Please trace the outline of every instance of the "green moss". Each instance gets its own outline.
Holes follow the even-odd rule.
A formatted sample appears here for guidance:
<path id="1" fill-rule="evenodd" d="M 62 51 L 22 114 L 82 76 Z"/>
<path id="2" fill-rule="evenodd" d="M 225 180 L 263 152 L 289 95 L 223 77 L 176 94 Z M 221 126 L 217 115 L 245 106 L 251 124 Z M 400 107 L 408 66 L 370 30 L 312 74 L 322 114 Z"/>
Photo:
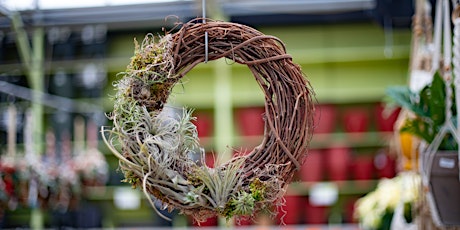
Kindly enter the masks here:
<path id="1" fill-rule="evenodd" d="M 135 51 L 128 69 L 137 70 L 145 70 L 149 68 L 149 65 L 163 62 L 163 58 L 164 48 L 160 43 L 155 43 L 153 35 L 150 34 L 145 37 L 141 47 L 135 38 L 134 40 Z"/>
<path id="2" fill-rule="evenodd" d="M 250 191 L 255 201 L 261 201 L 264 199 L 264 195 L 266 188 L 266 186 L 260 179 L 256 178 L 250 184 Z"/>
<path id="3" fill-rule="evenodd" d="M 230 198 L 229 203 L 228 201 L 222 213 L 222 217 L 223 215 L 227 220 L 227 221 L 235 215 L 235 205 L 234 198 Z"/>
<path id="4" fill-rule="evenodd" d="M 256 202 L 252 195 L 252 194 L 242 191 L 243 192 L 239 192 L 237 196 L 235 197 L 230 198 L 225 207 L 221 215 L 226 216 L 227 220 L 234 216 L 248 216 L 252 215 L 254 211 L 255 203 Z"/>
<path id="5" fill-rule="evenodd" d="M 135 46 L 135 50 L 134 54 L 131 58 L 131 61 L 127 68 L 126 73 L 131 74 L 143 80 L 146 84 L 152 83 L 148 81 L 158 82 L 158 81 L 162 82 L 168 77 L 168 73 L 169 69 L 164 69 L 164 56 L 166 47 L 165 44 L 166 41 L 160 40 L 156 44 L 153 35 L 149 34 L 144 39 L 140 46 L 136 39 L 134 40 Z"/>
<path id="6" fill-rule="evenodd" d="M 225 207 L 225 208 L 221 214 L 228 219 L 232 218 L 234 216 L 249 216 L 253 215 L 255 211 L 256 203 L 264 200 L 264 194 L 266 191 L 266 184 L 257 178 L 250 183 L 249 188 L 250 192 L 243 191 L 239 192 L 237 196 L 230 198 Z"/>
<path id="7" fill-rule="evenodd" d="M 167 51 L 169 42 L 168 39 L 159 39 L 156 43 L 153 34 L 146 35 L 141 45 L 134 39 L 135 47 L 135 51 L 125 72 L 120 73 L 122 78 L 117 85 L 118 95 L 118 99 L 122 100 L 120 104 L 128 98 L 132 98 L 139 103 L 140 106 L 145 106 L 148 111 L 161 111 L 168 98 L 172 88 L 176 82 L 178 80 L 171 75 L 172 73 L 171 68 L 173 68 L 170 55 Z"/>

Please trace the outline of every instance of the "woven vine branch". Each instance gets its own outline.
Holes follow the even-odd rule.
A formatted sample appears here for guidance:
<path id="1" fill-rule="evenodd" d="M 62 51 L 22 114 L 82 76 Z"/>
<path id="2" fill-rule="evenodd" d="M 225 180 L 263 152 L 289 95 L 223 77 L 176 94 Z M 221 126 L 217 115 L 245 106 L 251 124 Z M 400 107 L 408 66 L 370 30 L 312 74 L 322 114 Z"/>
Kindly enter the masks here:
<path id="1" fill-rule="evenodd" d="M 148 35 L 141 44 L 136 44 L 135 53 L 125 72 L 121 73 L 121 79 L 114 84 L 118 92 L 114 97 L 114 109 L 110 116 L 114 126 L 111 130 L 103 128 L 105 142 L 120 161 L 120 167 L 125 176 L 125 181 L 142 189 L 152 203 L 151 196 L 162 201 L 163 208 L 174 209 L 191 216 L 198 221 L 203 221 L 212 216 L 223 216 L 229 218 L 235 216 L 247 216 L 252 217 L 261 210 L 268 210 L 275 215 L 278 207 L 283 205 L 283 195 L 295 172 L 304 162 L 312 135 L 314 106 L 312 101 L 314 97 L 313 90 L 299 67 L 286 52 L 283 42 L 276 37 L 265 35 L 254 29 L 243 25 L 225 22 L 209 21 L 204 24 L 192 21 L 183 25 L 178 32 L 165 35 L 155 42 L 153 35 Z M 205 61 L 205 31 L 208 31 L 208 57 L 210 61 L 225 57 L 246 66 L 250 69 L 265 95 L 265 129 L 263 141 L 248 154 L 235 157 L 225 163 L 214 168 L 206 167 L 203 156 L 199 162 L 192 161 L 188 155 L 194 152 L 204 153 L 198 143 L 198 137 L 196 129 L 192 122 L 191 111 L 184 109 L 180 117 L 169 116 L 163 109 L 175 84 L 198 64 Z"/>

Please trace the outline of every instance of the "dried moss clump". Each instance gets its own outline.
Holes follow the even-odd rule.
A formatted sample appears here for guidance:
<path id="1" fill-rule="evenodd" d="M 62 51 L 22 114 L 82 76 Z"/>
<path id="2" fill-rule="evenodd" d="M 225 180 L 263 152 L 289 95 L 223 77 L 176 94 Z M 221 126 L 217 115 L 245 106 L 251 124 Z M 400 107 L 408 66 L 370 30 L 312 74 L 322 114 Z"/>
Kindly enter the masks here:
<path id="1" fill-rule="evenodd" d="M 140 106 L 145 106 L 148 111 L 157 111 L 162 109 L 168 98 L 172 87 L 179 78 L 172 76 L 173 62 L 170 50 L 171 48 L 171 35 L 163 36 L 157 44 L 152 34 L 146 36 L 141 45 L 135 40 L 135 52 L 125 72 L 120 73 L 122 78 L 118 84 L 119 92 L 122 92 L 126 98 L 131 98 L 138 102 Z"/>

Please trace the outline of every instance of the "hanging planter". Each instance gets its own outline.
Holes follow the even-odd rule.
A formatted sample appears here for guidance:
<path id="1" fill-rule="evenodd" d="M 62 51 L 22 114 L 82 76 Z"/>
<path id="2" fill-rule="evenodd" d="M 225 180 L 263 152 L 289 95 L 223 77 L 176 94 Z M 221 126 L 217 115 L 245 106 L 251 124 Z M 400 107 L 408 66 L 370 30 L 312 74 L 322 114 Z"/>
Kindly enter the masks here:
<path id="1" fill-rule="evenodd" d="M 447 226 L 456 226 L 460 225 L 460 189 L 459 174 L 458 153 L 455 151 L 439 151 L 434 155 L 431 167 L 431 171 L 429 175 L 429 191 L 427 199 L 430 204 L 435 210 L 432 210 L 432 214 L 435 215 L 435 221 Z"/>
<path id="2" fill-rule="evenodd" d="M 286 54 L 283 43 L 277 38 L 265 35 L 254 29 L 236 23 L 218 22 L 197 23 L 193 21 L 183 25 L 177 33 L 165 35 L 156 43 L 152 35 L 148 35 L 140 45 L 136 43 L 135 54 L 122 77 L 116 84 L 117 93 L 114 98 L 114 108 L 111 118 L 114 126 L 112 130 L 104 129 L 103 139 L 120 162 L 120 169 L 124 173 L 126 182 L 141 188 L 149 200 L 152 195 L 162 202 L 163 208 L 190 215 L 198 221 L 204 221 L 208 218 L 218 216 L 229 218 L 235 216 L 253 216 L 261 210 L 269 210 L 276 214 L 276 206 L 282 205 L 282 197 L 296 170 L 300 169 L 307 153 L 313 129 L 313 91 L 298 65 L 294 64 L 290 55 Z M 205 157 L 201 157 L 202 161 L 193 161 L 187 156 L 192 152 L 197 150 L 204 154 L 199 145 L 196 127 L 192 122 L 191 111 L 184 110 L 182 117 L 169 116 L 162 112 L 173 87 L 189 71 L 201 62 L 215 60 L 221 58 L 227 58 L 248 66 L 265 95 L 264 131 L 262 143 L 247 155 L 235 157 L 223 164 L 210 169 L 204 162 Z"/>
<path id="3" fill-rule="evenodd" d="M 460 176 L 458 168 L 459 152 L 458 146 L 460 141 L 458 134 L 458 116 L 457 112 L 460 105 L 456 93 L 460 89 L 458 84 L 453 84 L 453 77 L 451 67 L 451 39 L 450 32 L 451 28 L 450 21 L 449 1 L 438 1 L 436 16 L 436 23 L 435 43 L 440 53 L 441 31 L 441 23 L 443 19 L 444 33 L 444 55 L 442 67 L 434 66 L 432 82 L 419 91 L 413 92 L 407 88 L 391 89 L 390 93 L 397 103 L 415 114 L 414 118 L 409 118 L 401 128 L 401 132 L 407 132 L 418 136 L 427 144 L 421 146 L 420 154 L 421 160 L 420 172 L 433 221 L 438 227 L 460 226 Z M 454 63 L 454 73 L 456 78 L 460 77 L 459 65 L 460 57 L 455 52 Z M 459 48 L 460 33 L 456 32 L 455 50 Z M 460 30 L 460 22 L 456 22 L 456 30 Z M 458 15 L 459 7 L 454 12 Z M 438 60 L 434 57 L 436 65 Z M 444 151 L 452 151 L 447 153 Z"/>
<path id="4" fill-rule="evenodd" d="M 417 4 L 414 28 L 413 53 L 411 67 L 411 77 L 409 87 L 392 87 L 386 92 L 397 104 L 403 108 L 404 113 L 400 116 L 396 126 L 399 133 L 398 143 L 401 154 L 404 160 L 403 169 L 414 171 L 418 168 L 423 188 L 420 192 L 421 197 L 417 203 L 422 206 L 417 210 L 422 210 L 418 227 L 424 228 L 435 225 L 441 228 L 460 226 L 460 178 L 458 162 L 460 158 L 458 128 L 458 113 L 460 106 L 459 94 L 460 86 L 458 80 L 452 80 L 460 77 L 460 57 L 458 52 L 460 43 L 460 22 L 458 18 L 460 10 L 458 3 L 454 3 L 457 8 L 452 12 L 456 33 L 454 43 L 454 71 L 452 71 L 451 58 L 452 58 L 450 12 L 450 1 L 444 0 L 437 1 L 434 40 L 432 40 L 431 29 L 431 7 L 427 1 L 419 0 Z M 414 228 L 408 219 L 402 221 L 401 214 L 398 215 L 392 226 L 398 229 L 407 229 Z M 424 218 L 425 209 L 430 211 L 431 218 Z M 441 53 L 441 43 L 445 46 Z M 420 201 L 428 200 L 428 204 Z M 420 159 L 416 164 L 414 159 Z M 440 41 L 444 35 L 444 42 Z M 435 49 L 426 49 L 430 46 Z M 444 54 L 442 60 L 440 54 Z M 409 214 L 415 214 L 412 210 Z M 413 148 L 418 145 L 418 149 Z"/>
<path id="5" fill-rule="evenodd" d="M 458 147 L 457 140 L 453 125 L 452 120 L 446 120 L 446 91 L 445 84 L 438 72 L 434 77 L 432 83 L 424 88 L 419 94 L 412 93 L 407 89 L 399 88 L 393 88 L 389 90 L 390 94 L 394 96 L 396 95 L 394 90 L 399 90 L 398 96 L 392 98 L 397 100 L 399 104 L 412 111 L 416 115 L 406 120 L 400 131 L 406 133 L 414 135 L 422 139 L 424 142 L 429 144 L 427 148 L 422 148 L 420 154 L 422 158 L 422 169 L 421 174 L 425 175 L 424 185 L 427 189 L 427 196 L 429 197 L 433 219 L 437 222 L 439 226 L 450 225 L 460 225 L 460 205 L 452 205 L 460 199 L 460 185 L 458 167 Z M 452 116 L 457 116 L 455 109 L 452 109 Z M 416 101 L 410 101 L 409 98 L 420 98 Z M 453 220 L 449 215 L 456 215 Z M 448 194 L 439 192 L 446 190 Z M 445 186 L 448 181 L 448 187 Z"/>

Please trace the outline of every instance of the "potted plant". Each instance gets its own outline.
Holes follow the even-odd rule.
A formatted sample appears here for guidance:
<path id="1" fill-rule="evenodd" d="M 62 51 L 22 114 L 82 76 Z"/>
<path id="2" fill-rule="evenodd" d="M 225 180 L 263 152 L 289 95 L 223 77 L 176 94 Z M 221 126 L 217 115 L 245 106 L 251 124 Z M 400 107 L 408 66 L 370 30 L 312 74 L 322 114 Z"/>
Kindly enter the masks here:
<path id="1" fill-rule="evenodd" d="M 456 119 L 457 113 L 456 106 L 449 103 L 455 101 L 455 95 L 453 92 L 451 98 L 446 98 L 446 84 L 439 72 L 435 72 L 432 83 L 426 86 L 419 92 L 411 92 L 408 87 L 392 87 L 387 90 L 387 94 L 393 103 L 406 109 L 412 112 L 413 116 L 409 117 L 400 128 L 400 132 L 410 133 L 418 137 L 428 145 L 428 149 L 422 146 L 420 152 L 423 163 L 420 174 L 426 175 L 427 199 L 430 204 L 432 216 L 435 223 L 439 226 L 447 226 L 460 225 L 460 205 L 452 205 L 460 203 L 460 188 L 458 158 L 458 141 L 454 134 L 456 131 Z M 447 87 L 453 88 L 453 84 Z"/>

